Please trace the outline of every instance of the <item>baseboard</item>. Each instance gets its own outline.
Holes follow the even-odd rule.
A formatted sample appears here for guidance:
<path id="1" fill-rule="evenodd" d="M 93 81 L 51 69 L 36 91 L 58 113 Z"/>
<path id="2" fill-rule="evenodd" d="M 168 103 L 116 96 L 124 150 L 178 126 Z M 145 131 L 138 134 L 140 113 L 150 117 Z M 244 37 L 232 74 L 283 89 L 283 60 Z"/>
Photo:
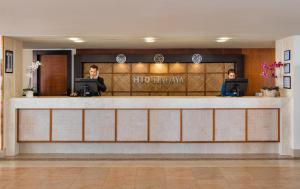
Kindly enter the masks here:
<path id="1" fill-rule="evenodd" d="M 293 152 L 293 156 L 296 157 L 300 157 L 300 149 L 294 149 Z"/>

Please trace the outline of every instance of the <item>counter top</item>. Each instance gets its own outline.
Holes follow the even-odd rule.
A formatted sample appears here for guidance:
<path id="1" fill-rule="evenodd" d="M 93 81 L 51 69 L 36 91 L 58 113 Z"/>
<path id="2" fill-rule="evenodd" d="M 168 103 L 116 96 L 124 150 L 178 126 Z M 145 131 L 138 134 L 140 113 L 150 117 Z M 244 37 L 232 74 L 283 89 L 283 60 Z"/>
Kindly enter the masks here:
<path id="1" fill-rule="evenodd" d="M 130 96 L 126 97 L 122 96 L 117 96 L 111 97 L 106 96 L 98 97 L 71 97 L 60 96 L 56 97 L 38 97 L 28 98 L 24 97 L 14 98 L 11 99 L 11 103 L 12 107 L 17 108 L 77 108 L 89 109 L 88 108 L 94 109 L 93 108 L 140 108 L 146 109 L 147 108 L 181 108 L 281 108 L 282 104 L 283 97 L 257 97 L 253 96 L 235 97 L 220 97 L 206 96 L 202 97 L 196 96 Z"/>

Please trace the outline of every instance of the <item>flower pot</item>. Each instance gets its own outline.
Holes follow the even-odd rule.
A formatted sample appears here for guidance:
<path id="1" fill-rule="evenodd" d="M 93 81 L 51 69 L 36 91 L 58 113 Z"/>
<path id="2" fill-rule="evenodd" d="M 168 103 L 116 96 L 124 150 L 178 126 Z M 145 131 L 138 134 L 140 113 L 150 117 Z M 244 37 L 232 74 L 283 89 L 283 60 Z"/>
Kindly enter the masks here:
<path id="1" fill-rule="evenodd" d="M 261 90 L 261 91 L 264 97 L 274 97 L 278 96 L 278 91 L 276 90 L 262 89 Z"/>
<path id="2" fill-rule="evenodd" d="M 34 95 L 34 91 L 29 90 L 25 92 L 27 98 L 28 97 L 33 97 Z"/>

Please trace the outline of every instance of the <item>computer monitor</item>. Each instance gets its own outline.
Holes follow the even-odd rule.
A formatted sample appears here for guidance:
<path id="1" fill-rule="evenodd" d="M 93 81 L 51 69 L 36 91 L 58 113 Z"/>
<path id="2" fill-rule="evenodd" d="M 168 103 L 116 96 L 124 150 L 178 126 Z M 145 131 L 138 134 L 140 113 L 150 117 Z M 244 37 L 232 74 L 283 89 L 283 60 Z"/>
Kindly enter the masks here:
<path id="1" fill-rule="evenodd" d="M 99 83 L 97 79 L 81 78 L 75 78 L 74 85 L 75 83 L 75 91 L 78 95 L 79 96 L 85 96 L 83 97 L 90 96 L 97 96 L 99 95 L 98 88 Z"/>
<path id="2" fill-rule="evenodd" d="M 243 78 L 238 78 L 236 79 L 226 79 L 225 82 L 225 92 L 226 94 L 230 93 L 233 94 L 231 93 L 235 94 L 231 96 L 244 96 L 247 86 L 248 82 L 248 80 Z"/>

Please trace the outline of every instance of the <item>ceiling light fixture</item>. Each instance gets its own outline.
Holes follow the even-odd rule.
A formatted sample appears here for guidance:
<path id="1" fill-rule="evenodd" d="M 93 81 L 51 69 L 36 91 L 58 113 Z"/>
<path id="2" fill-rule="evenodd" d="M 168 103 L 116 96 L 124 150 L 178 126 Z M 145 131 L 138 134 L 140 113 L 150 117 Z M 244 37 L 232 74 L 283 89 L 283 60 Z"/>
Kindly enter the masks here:
<path id="1" fill-rule="evenodd" d="M 144 40 L 146 43 L 151 43 L 156 42 L 156 38 L 152 37 L 145 37 Z"/>
<path id="2" fill-rule="evenodd" d="M 216 39 L 216 42 L 222 43 L 227 41 L 231 39 L 232 38 L 226 37 L 220 37 Z"/>
<path id="3" fill-rule="evenodd" d="M 72 41 L 80 40 L 80 38 L 74 37 L 69 37 L 71 38 L 67 38 Z"/>
<path id="4" fill-rule="evenodd" d="M 77 43 L 80 43 L 85 42 L 83 40 L 77 37 L 69 37 L 71 38 L 67 38 L 70 40 Z"/>
<path id="5" fill-rule="evenodd" d="M 74 40 L 74 42 L 79 43 L 85 42 L 84 41 L 80 39 L 78 40 Z"/>

